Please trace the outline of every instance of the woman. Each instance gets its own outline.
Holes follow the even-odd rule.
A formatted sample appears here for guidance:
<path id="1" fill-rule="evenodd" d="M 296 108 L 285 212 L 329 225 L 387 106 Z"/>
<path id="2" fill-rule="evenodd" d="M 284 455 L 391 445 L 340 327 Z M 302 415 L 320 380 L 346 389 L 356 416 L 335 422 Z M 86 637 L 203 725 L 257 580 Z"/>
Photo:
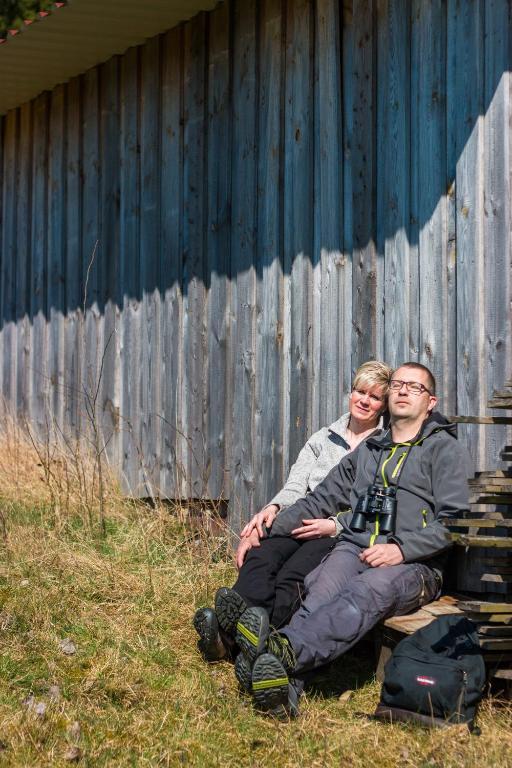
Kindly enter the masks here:
<path id="1" fill-rule="evenodd" d="M 371 361 L 362 365 L 356 372 L 349 401 L 349 411 L 328 427 L 322 428 L 307 441 L 291 470 L 283 489 L 243 528 L 236 558 L 239 576 L 232 590 L 222 588 L 216 593 L 215 610 L 201 607 L 194 616 L 194 625 L 199 635 L 199 648 L 207 660 L 213 661 L 223 658 L 233 650 L 233 616 L 239 616 L 244 607 L 257 605 L 266 608 L 274 627 L 278 628 L 287 622 L 299 604 L 304 579 L 320 562 L 333 546 L 336 527 L 333 519 L 307 520 L 289 536 L 265 538 L 266 533 L 279 513 L 312 490 L 347 453 L 353 450 L 380 426 L 386 403 L 391 369 L 383 362 Z M 239 606 L 233 605 L 234 599 L 239 600 Z"/>

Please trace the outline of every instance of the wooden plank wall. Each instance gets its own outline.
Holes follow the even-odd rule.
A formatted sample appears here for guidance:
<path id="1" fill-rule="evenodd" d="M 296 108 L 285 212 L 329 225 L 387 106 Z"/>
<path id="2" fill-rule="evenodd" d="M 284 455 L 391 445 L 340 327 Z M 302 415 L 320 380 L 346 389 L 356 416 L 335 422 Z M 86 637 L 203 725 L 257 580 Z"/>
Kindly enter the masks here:
<path id="1" fill-rule="evenodd" d="M 445 412 L 484 413 L 486 400 L 511 375 L 511 14 L 511 0 L 225 0 L 214 10 L 120 55 L 0 118 L 1 195 L 0 388 L 7 406 L 43 432 L 55 424 L 66 434 L 79 435 L 90 429 L 90 407 L 95 403 L 110 461 L 119 471 L 127 491 L 141 496 L 229 499 L 234 528 L 278 489 L 307 435 L 345 410 L 353 372 L 364 359 L 381 356 L 394 365 L 408 358 L 428 364 L 436 375 Z M 494 466 L 506 436 L 501 428 L 461 430 L 479 470 Z"/>

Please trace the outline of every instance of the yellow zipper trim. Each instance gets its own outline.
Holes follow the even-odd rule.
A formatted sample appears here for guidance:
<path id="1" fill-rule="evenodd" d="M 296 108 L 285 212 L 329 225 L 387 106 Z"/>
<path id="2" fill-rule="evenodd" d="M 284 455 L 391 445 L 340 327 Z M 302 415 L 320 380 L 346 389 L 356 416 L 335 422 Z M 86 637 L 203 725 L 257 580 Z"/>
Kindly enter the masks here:
<path id="1" fill-rule="evenodd" d="M 426 509 L 422 509 L 421 511 L 422 517 L 422 526 L 424 529 L 427 525 L 427 511 Z"/>
<path id="2" fill-rule="evenodd" d="M 407 450 L 403 452 L 396 465 L 395 468 L 392 473 L 391 478 L 394 479 L 398 473 L 402 464 L 404 460 L 407 455 L 408 451 Z"/>

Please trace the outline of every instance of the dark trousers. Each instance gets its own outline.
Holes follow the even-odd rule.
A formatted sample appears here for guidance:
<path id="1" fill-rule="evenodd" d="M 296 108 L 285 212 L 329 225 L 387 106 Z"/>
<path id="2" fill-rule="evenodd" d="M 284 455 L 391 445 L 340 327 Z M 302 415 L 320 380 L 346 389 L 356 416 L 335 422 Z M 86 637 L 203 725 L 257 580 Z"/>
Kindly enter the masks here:
<path id="1" fill-rule="evenodd" d="M 288 637 L 296 655 L 296 671 L 298 675 L 332 661 L 348 650 L 380 620 L 390 616 L 406 614 L 435 599 L 439 595 L 440 583 L 434 570 L 422 562 L 372 568 L 360 560 L 361 548 L 351 543 L 339 542 L 322 564 L 309 575 L 305 584 L 306 597 L 288 625 L 282 628 L 283 633 Z"/>
<path id="2" fill-rule="evenodd" d="M 335 539 L 326 537 L 301 543 L 289 537 L 276 537 L 262 540 L 260 547 L 255 547 L 249 551 L 233 587 L 245 600 L 249 606 L 260 606 L 267 610 L 272 625 L 277 628 L 287 623 L 299 605 L 302 595 L 305 576 L 318 566 L 323 558 L 334 547 Z"/>

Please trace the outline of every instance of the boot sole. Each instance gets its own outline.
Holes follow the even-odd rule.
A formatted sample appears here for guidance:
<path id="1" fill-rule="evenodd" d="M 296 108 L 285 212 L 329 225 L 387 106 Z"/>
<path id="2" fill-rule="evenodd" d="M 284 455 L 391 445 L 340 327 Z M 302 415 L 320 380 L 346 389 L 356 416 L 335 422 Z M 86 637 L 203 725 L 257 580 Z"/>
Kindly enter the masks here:
<path id="1" fill-rule="evenodd" d="M 241 651 L 246 655 L 250 662 L 253 662 L 265 649 L 269 633 L 269 623 L 268 616 L 265 611 L 256 609 L 250 609 L 242 614 L 236 625 L 236 642 Z"/>
<path id="2" fill-rule="evenodd" d="M 229 636 L 234 637 L 238 620 L 248 607 L 243 598 L 235 591 L 231 589 L 223 587 L 218 590 L 215 597 L 215 610 L 220 628 Z"/>
<path id="3" fill-rule="evenodd" d="M 263 654 L 257 658 L 252 671 L 252 691 L 255 707 L 259 710 L 273 715 L 280 718 L 286 718 L 290 717 L 289 708 L 289 679 L 285 669 L 278 659 L 270 654 Z"/>
<path id="4" fill-rule="evenodd" d="M 235 661 L 234 670 L 235 668 L 235 675 L 240 687 L 244 692 L 249 693 L 252 691 L 252 671 L 250 663 L 243 653 L 239 653 Z"/>
<path id="5" fill-rule="evenodd" d="M 213 612 L 210 618 L 204 613 L 205 609 L 198 609 L 194 615 L 193 624 L 196 631 L 199 636 L 198 646 L 201 653 L 206 661 L 218 661 L 224 658 L 226 654 L 226 650 L 219 634 L 218 622 Z"/>

